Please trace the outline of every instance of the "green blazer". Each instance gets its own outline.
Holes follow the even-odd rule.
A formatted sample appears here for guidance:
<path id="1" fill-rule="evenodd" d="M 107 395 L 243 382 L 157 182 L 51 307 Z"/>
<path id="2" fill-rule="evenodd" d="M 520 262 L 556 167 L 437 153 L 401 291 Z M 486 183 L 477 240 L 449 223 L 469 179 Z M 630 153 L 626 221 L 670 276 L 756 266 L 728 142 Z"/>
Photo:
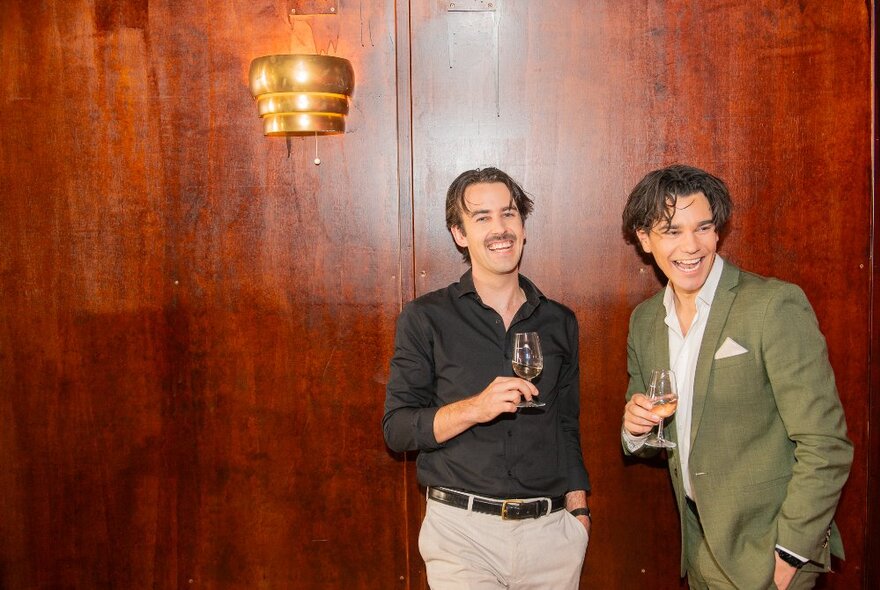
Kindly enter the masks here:
<path id="1" fill-rule="evenodd" d="M 853 452 L 827 351 L 815 314 L 802 290 L 795 285 L 745 272 L 725 261 L 699 352 L 694 385 L 689 466 L 694 495 L 708 545 L 721 567 L 738 588 L 768 588 L 772 581 L 776 543 L 814 562 L 804 566 L 815 571 L 828 571 L 831 553 L 843 558 L 842 544 L 833 518 L 841 491 L 849 473 Z M 644 392 L 652 369 L 670 367 L 663 290 L 633 310 L 628 337 L 628 400 L 635 392 Z M 681 576 L 685 576 L 685 500 L 679 455 L 676 449 L 668 451 L 668 465 L 679 510 L 682 535 Z M 716 359 L 716 353 L 729 337 L 747 352 Z M 674 416 L 669 422 L 668 437 L 675 441 Z M 657 450 L 644 448 L 636 454 L 648 454 Z"/>

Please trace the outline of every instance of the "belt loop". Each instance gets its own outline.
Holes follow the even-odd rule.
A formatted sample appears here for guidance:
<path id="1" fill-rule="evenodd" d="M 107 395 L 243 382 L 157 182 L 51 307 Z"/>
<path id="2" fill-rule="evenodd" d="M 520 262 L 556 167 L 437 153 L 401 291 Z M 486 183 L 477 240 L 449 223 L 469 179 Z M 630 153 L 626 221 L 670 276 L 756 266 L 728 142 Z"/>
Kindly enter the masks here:
<path id="1" fill-rule="evenodd" d="M 472 512 L 473 510 L 474 496 L 469 494 L 468 497 L 468 503 L 467 510 L 468 512 Z"/>
<path id="2" fill-rule="evenodd" d="M 549 516 L 551 514 L 552 508 L 552 503 L 553 503 L 551 498 L 547 498 L 547 511 L 545 515 Z"/>

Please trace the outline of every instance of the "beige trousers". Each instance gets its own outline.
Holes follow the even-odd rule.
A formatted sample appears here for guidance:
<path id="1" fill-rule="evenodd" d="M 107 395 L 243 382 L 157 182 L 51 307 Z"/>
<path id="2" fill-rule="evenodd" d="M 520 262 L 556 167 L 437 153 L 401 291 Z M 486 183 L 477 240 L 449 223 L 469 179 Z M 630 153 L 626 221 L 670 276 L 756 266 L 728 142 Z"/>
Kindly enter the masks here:
<path id="1" fill-rule="evenodd" d="M 515 590 L 577 590 L 588 540 L 587 532 L 583 525 L 564 509 L 536 519 L 516 520 L 503 520 L 499 517 L 469 511 L 429 500 L 419 536 L 419 549 L 426 564 L 429 587 L 433 590 L 496 590 L 501 588 Z"/>

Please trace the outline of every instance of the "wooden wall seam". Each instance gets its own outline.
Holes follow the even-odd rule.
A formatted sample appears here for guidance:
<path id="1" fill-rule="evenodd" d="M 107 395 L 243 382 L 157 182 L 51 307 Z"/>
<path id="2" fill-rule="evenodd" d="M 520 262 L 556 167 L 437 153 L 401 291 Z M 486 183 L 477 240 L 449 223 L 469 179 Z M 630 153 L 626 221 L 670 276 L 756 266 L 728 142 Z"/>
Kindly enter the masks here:
<path id="1" fill-rule="evenodd" d="M 873 140 L 872 151 L 871 185 L 872 189 L 870 242 L 871 270 L 869 280 L 869 364 L 867 454 L 867 487 L 865 499 L 866 518 L 863 527 L 865 538 L 863 588 L 880 588 L 880 565 L 877 558 L 880 554 L 880 543 L 875 532 L 880 530 L 880 506 L 876 500 L 880 494 L 880 450 L 876 433 L 876 425 L 880 424 L 880 364 L 877 359 L 880 352 L 880 293 L 877 288 L 878 260 L 880 253 L 878 249 L 877 230 L 880 214 L 877 207 L 878 179 L 877 171 L 880 164 L 880 134 L 878 130 L 880 120 L 877 83 L 880 78 L 877 56 L 877 42 L 876 38 L 878 9 L 876 0 L 866 0 L 871 21 L 870 25 L 871 53 L 872 130 L 871 135 Z"/>

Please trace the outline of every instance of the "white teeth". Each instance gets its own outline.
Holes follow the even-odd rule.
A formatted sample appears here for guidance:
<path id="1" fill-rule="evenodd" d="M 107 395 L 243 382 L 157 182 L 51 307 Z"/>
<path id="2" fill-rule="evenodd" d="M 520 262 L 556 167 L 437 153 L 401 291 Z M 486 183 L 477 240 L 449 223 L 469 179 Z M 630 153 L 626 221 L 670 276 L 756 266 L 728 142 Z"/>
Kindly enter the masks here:
<path id="1" fill-rule="evenodd" d="M 492 251 L 509 248 L 513 246 L 513 242 L 509 241 L 503 242 L 496 242 L 488 245 L 488 249 Z"/>
<path id="2" fill-rule="evenodd" d="M 698 266 L 702 259 L 701 257 L 696 259 L 688 260 L 677 260 L 672 263 L 683 270 L 692 270 Z"/>

